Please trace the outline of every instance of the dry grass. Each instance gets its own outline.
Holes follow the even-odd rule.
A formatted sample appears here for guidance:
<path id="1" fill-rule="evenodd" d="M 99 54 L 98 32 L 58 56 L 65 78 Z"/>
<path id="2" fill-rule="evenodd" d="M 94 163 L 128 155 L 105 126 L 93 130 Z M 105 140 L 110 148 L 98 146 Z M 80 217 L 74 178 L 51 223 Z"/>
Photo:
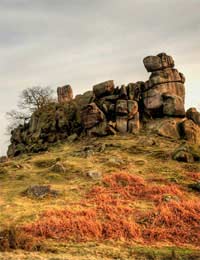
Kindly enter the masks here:
<path id="1" fill-rule="evenodd" d="M 116 136 L 99 139 L 86 140 L 73 145 L 69 144 L 52 147 L 50 152 L 31 156 L 22 156 L 1 166 L 4 170 L 1 176 L 0 191 L 1 195 L 0 206 L 0 218 L 1 230 L 8 232 L 8 226 L 16 226 L 17 234 L 21 229 L 21 235 L 16 236 L 16 247 L 21 248 L 22 241 L 27 240 L 22 237 L 28 237 L 29 244 L 25 249 L 33 250 L 41 247 L 34 240 L 40 238 L 49 249 L 55 242 L 59 253 L 61 241 L 66 241 L 72 245 L 95 243 L 101 245 L 115 241 L 109 250 L 110 253 L 122 243 L 124 243 L 115 257 L 128 259 L 135 254 L 132 248 L 130 255 L 127 251 L 127 245 L 136 248 L 139 243 L 145 251 L 146 246 L 158 245 L 160 246 L 171 245 L 194 248 L 199 248 L 199 222 L 199 205 L 197 200 L 197 194 L 187 190 L 187 184 L 199 179 L 199 164 L 190 165 L 190 167 L 186 164 L 164 159 L 165 154 L 169 154 L 179 144 L 156 136 L 156 145 L 144 144 L 145 136 L 134 137 L 130 135 L 125 137 Z M 38 200 L 22 197 L 20 193 L 32 184 L 49 185 L 60 192 L 61 196 L 54 198 L 49 198 Z M 103 152 L 95 152 L 88 157 L 74 156 L 77 151 L 81 151 L 85 145 L 96 145 L 100 143 L 112 144 Z M 51 164 L 59 159 L 66 167 L 66 172 L 62 174 L 53 173 L 50 169 Z M 87 178 L 85 172 L 94 169 L 103 173 L 103 179 L 97 181 Z M 114 253 L 110 255 L 104 252 L 97 255 L 93 259 L 109 259 L 114 257 Z M 110 166 L 108 162 L 109 158 L 117 158 L 123 161 L 122 165 L 118 166 L 114 164 Z M 87 250 L 92 260 L 92 250 L 89 246 Z M 140 164 L 134 163 L 140 160 L 145 163 Z M 7 244 L 5 248 L 11 248 L 7 239 Z M 143 139 L 140 146 L 137 140 Z M 8 238 L 5 232 L 3 238 Z M 62 252 L 67 252 L 65 247 Z M 73 259 L 72 255 L 67 258 Z"/>

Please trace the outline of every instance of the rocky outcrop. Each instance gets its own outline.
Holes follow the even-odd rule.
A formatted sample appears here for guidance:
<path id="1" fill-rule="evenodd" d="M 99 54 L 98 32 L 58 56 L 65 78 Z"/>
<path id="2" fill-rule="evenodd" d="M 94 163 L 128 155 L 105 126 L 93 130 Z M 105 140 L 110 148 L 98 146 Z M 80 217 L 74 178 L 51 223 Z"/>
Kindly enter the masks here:
<path id="1" fill-rule="evenodd" d="M 15 156 L 23 153 L 44 151 L 47 150 L 49 144 L 61 140 L 66 139 L 70 135 L 75 132 L 80 133 L 82 129 L 81 125 L 77 118 L 77 108 L 75 102 L 69 102 L 64 104 L 49 104 L 44 108 L 33 113 L 29 122 L 25 125 L 21 125 L 15 129 L 11 133 L 11 143 L 8 149 L 8 156 Z"/>
<path id="2" fill-rule="evenodd" d="M 172 57 L 164 53 L 162 53 L 155 56 L 150 56 L 146 57 L 143 61 L 147 71 L 151 73 L 149 80 L 145 82 L 144 92 L 142 93 L 143 99 L 144 107 L 149 114 L 153 116 L 161 117 L 165 115 L 170 116 L 181 117 L 185 116 L 184 104 L 185 96 L 185 88 L 184 86 L 185 78 L 182 73 L 179 73 L 177 69 L 174 69 L 174 61 Z"/>
<path id="3" fill-rule="evenodd" d="M 82 95 L 77 95 L 73 100 L 73 92 L 70 85 L 66 85 L 57 89 L 58 99 L 58 103 L 50 104 L 41 110 L 35 111 L 32 116 L 28 124 L 22 125 L 12 131 L 11 142 L 8 151 L 8 156 L 14 156 L 26 152 L 36 152 L 46 150 L 49 144 L 61 140 L 65 139 L 69 141 L 77 138 L 81 134 L 91 136 L 102 136 L 119 133 L 123 134 L 128 133 L 137 134 L 141 128 L 151 131 L 168 138 L 180 139 L 184 139 L 192 143 L 200 143 L 200 113 L 194 108 L 190 108 L 185 114 L 185 109 L 184 105 L 185 99 L 185 79 L 184 75 L 174 68 L 175 64 L 172 57 L 164 53 L 161 53 L 155 56 L 147 56 L 143 61 L 146 70 L 152 74 L 146 82 L 140 81 L 130 83 L 126 85 L 115 86 L 114 81 L 110 80 L 94 85 L 92 90 L 86 92 Z"/>

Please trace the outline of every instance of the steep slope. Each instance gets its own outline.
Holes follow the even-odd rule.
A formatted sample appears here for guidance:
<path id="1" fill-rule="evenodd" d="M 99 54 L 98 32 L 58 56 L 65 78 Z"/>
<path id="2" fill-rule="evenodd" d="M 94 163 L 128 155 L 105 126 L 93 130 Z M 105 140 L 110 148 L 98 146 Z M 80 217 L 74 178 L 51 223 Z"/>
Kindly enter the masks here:
<path id="1" fill-rule="evenodd" d="M 1 195 L 0 204 L 1 250 L 11 252 L 2 252 L 0 259 L 200 259 L 200 207 L 198 191 L 194 191 L 191 184 L 196 184 L 200 179 L 200 162 L 185 163 L 172 160 L 172 152 L 183 142 L 141 131 L 137 134 L 127 134 L 95 138 L 85 138 L 72 142 L 58 143 L 51 147 L 48 151 L 36 154 L 25 154 L 0 164 L 0 191 Z M 195 146 L 196 151 L 199 151 L 199 146 Z"/>

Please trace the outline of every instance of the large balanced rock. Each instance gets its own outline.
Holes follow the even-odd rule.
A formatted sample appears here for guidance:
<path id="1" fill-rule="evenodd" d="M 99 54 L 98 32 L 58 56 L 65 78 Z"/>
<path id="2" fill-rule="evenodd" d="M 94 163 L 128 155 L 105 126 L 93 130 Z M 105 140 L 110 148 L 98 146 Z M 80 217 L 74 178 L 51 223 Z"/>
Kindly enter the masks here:
<path id="1" fill-rule="evenodd" d="M 185 98 L 185 88 L 184 86 L 185 78 L 183 74 L 178 72 L 178 70 L 173 68 L 174 66 L 174 61 L 172 57 L 164 53 L 162 53 L 155 56 L 149 56 L 144 59 L 144 64 L 148 72 L 152 72 L 152 73 L 149 79 L 145 84 L 143 94 L 142 92 L 142 97 L 145 110 L 152 116 L 162 117 L 164 115 L 170 116 L 181 117 L 185 116 L 184 104 Z"/>
<path id="2" fill-rule="evenodd" d="M 172 57 L 164 53 L 161 53 L 156 56 L 149 56 L 145 57 L 143 61 L 144 65 L 148 72 L 152 72 L 160 70 L 167 68 L 173 68 L 174 66 L 174 61 Z"/>
<path id="3" fill-rule="evenodd" d="M 72 89 L 70 85 L 66 85 L 62 87 L 58 87 L 57 90 L 58 101 L 59 103 L 63 103 L 71 101 L 73 98 L 73 93 Z"/>

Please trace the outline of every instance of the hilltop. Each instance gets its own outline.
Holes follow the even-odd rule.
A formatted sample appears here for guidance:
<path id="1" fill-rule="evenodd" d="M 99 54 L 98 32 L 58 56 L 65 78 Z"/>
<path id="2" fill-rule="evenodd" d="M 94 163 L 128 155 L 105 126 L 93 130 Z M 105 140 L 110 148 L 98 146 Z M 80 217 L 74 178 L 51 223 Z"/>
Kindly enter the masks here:
<path id="1" fill-rule="evenodd" d="M 174 68 L 175 64 L 172 57 L 164 53 L 153 56 L 148 56 L 143 61 L 145 67 L 151 74 L 146 82 L 139 81 L 116 87 L 114 81 L 110 80 L 94 85 L 92 89 L 82 95 L 73 96 L 73 90 L 70 84 L 57 88 L 58 101 L 49 103 L 40 109 L 34 111 L 29 122 L 19 126 L 11 132 L 11 143 L 8 149 L 8 157 L 1 158 L 0 167 L 0 190 L 1 194 L 0 205 L 0 243 L 1 259 L 99 259 L 151 259 L 155 260 L 174 259 L 200 259 L 200 205 L 199 201 L 200 183 L 200 115 L 196 108 L 185 109 L 185 76 Z"/>

